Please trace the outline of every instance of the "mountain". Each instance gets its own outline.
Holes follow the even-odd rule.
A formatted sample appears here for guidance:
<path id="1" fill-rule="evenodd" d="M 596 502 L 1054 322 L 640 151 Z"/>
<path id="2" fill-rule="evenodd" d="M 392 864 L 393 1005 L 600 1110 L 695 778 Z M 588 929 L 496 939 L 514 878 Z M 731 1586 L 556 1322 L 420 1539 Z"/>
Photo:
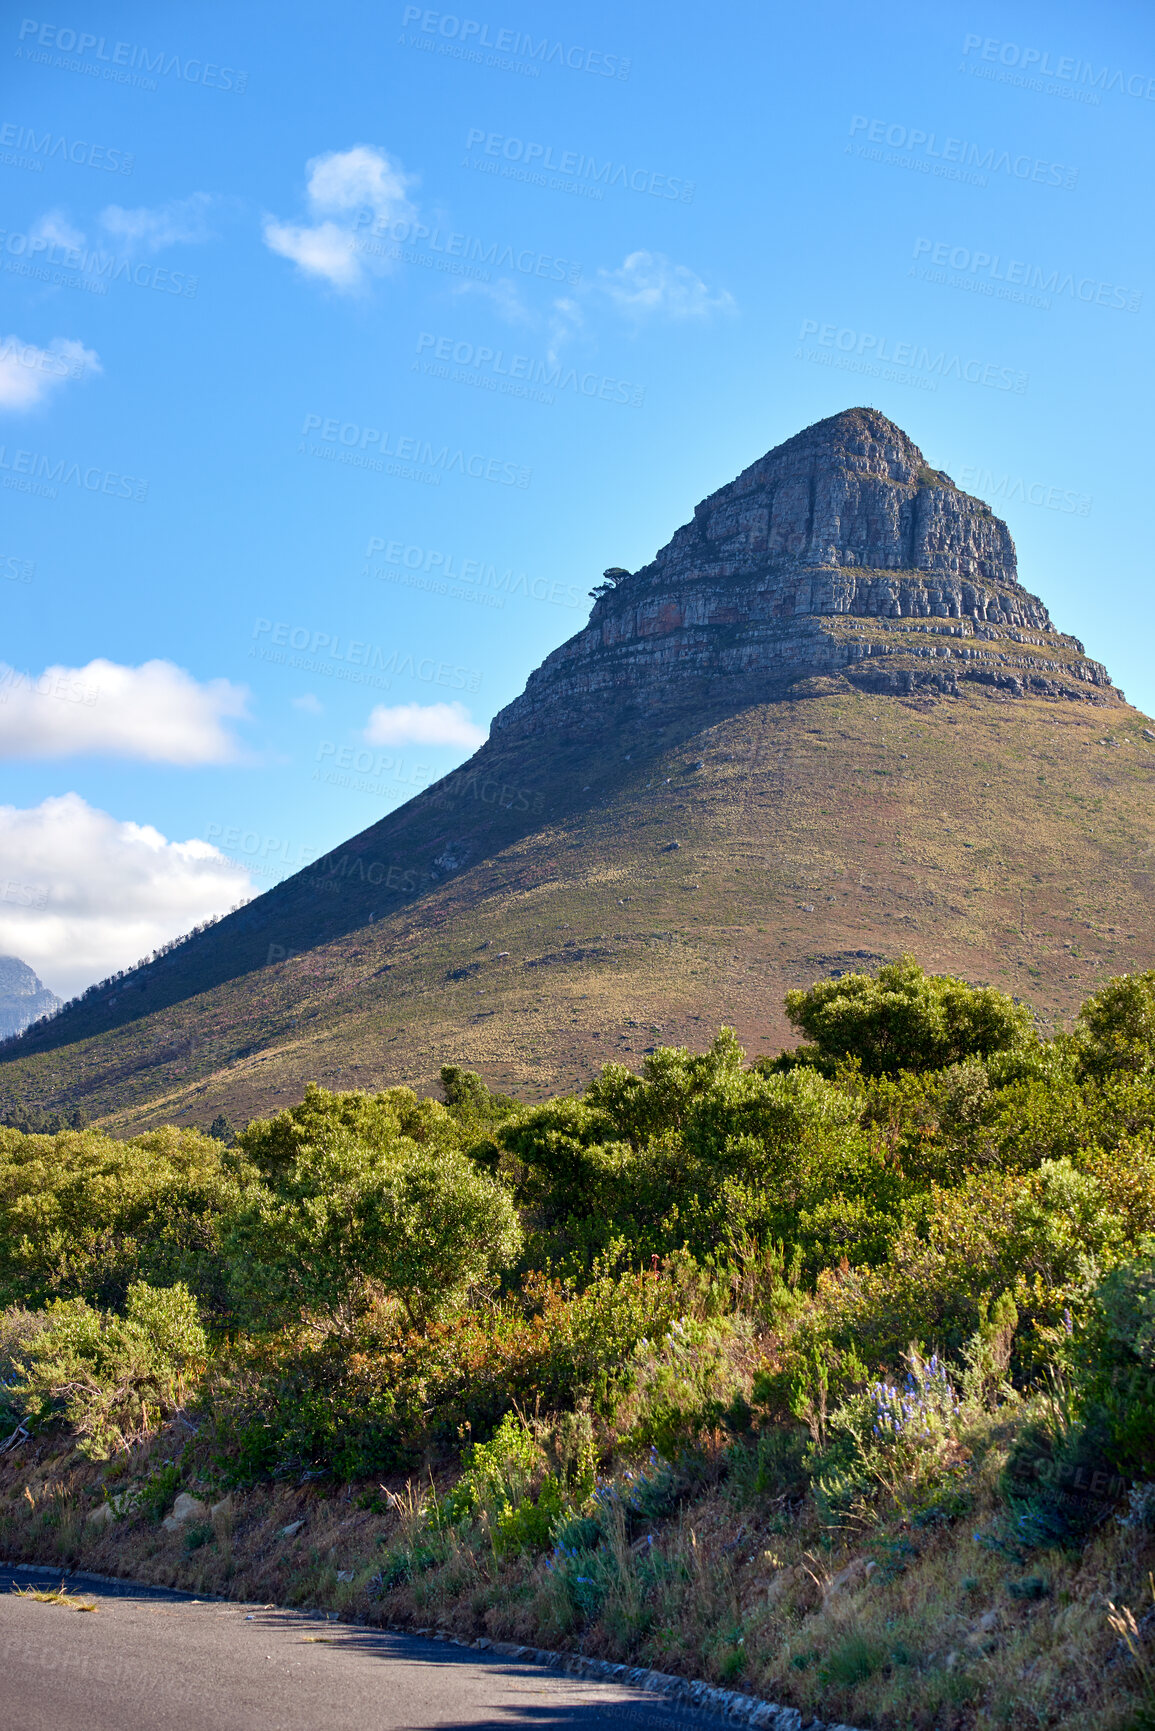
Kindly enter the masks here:
<path id="1" fill-rule="evenodd" d="M 19 1034 L 33 1022 L 60 1009 L 62 1000 L 45 987 L 32 968 L 16 957 L 0 955 L 0 1039 Z"/>
<path id="2" fill-rule="evenodd" d="M 576 1084 L 611 1056 L 634 1061 L 657 1042 L 700 1043 L 725 1020 L 752 1050 L 775 1049 L 790 1037 L 780 1002 L 787 987 L 911 951 L 928 967 L 998 984 L 1032 1001 L 1046 1022 L 1067 1016 L 1108 973 L 1155 965 L 1155 734 L 1077 639 L 1056 630 L 1043 602 L 1020 585 L 1011 534 L 985 503 L 962 492 L 879 412 L 857 407 L 806 428 L 705 500 L 647 567 L 607 573 L 586 628 L 549 655 L 467 764 L 293 878 L 27 1034 L 0 1053 L 0 1104 L 75 1105 L 123 1130 L 166 1119 L 206 1123 L 221 1110 L 238 1119 L 288 1103 L 311 1077 L 330 1085 L 433 1084 L 442 1062 L 466 1062 L 525 1098 Z"/>

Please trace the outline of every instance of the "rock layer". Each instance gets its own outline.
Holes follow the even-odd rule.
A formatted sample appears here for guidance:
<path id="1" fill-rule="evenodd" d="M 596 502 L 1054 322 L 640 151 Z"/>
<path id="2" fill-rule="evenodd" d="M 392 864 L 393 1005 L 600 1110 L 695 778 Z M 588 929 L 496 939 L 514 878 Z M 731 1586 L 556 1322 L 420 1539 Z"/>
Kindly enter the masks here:
<path id="1" fill-rule="evenodd" d="M 600 593 L 585 629 L 553 652 L 530 678 L 524 693 L 494 719 L 495 732 L 517 733 L 604 726 L 608 718 L 694 704 L 772 700 L 809 678 L 843 677 L 869 690 L 956 692 L 964 679 L 1016 694 L 1112 701 L 1120 698 L 1102 665 L 1087 658 L 1079 640 L 1055 631 L 1044 603 L 1019 584 L 1014 544 L 1007 527 L 983 501 L 959 490 L 945 473 L 931 469 L 908 436 L 874 409 L 856 408 L 817 423 L 771 451 L 702 503 L 651 563 Z"/>

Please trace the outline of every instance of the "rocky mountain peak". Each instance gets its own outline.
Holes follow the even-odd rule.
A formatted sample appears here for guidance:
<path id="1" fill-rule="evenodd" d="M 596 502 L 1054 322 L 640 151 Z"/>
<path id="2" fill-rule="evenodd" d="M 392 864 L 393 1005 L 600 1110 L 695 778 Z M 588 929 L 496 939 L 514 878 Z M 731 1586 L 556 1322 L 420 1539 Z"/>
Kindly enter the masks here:
<path id="1" fill-rule="evenodd" d="M 806 460 L 815 459 L 828 468 L 842 467 L 860 474 L 907 484 L 914 480 L 926 464 L 921 451 L 904 432 L 879 411 L 865 407 L 853 407 L 820 421 L 794 435 L 757 462 L 736 481 L 736 485 L 771 460 L 801 454 Z"/>
<path id="2" fill-rule="evenodd" d="M 1086 658 L 1081 643 L 1055 631 L 1044 603 L 1020 585 L 1011 533 L 985 502 L 960 490 L 946 473 L 932 468 L 909 436 L 875 409 L 856 406 L 816 423 L 771 450 L 703 501 L 650 564 L 631 574 L 614 570 L 615 583 L 599 592 L 587 627 L 548 657 L 519 697 L 495 718 L 494 730 L 598 729 L 625 714 L 648 715 L 673 705 L 715 706 L 780 698 L 809 677 L 842 677 L 871 690 L 956 692 L 961 678 L 1005 692 L 1111 700 L 1116 697 L 1105 669 Z"/>
<path id="3" fill-rule="evenodd" d="M 1016 555 L 1009 531 L 984 502 L 959 490 L 945 473 L 932 469 L 909 437 L 876 410 L 855 407 L 815 424 L 778 446 L 697 507 L 693 518 L 657 556 L 654 565 L 691 578 L 739 561 L 777 565 L 919 571 L 984 582 L 1017 585 Z"/>

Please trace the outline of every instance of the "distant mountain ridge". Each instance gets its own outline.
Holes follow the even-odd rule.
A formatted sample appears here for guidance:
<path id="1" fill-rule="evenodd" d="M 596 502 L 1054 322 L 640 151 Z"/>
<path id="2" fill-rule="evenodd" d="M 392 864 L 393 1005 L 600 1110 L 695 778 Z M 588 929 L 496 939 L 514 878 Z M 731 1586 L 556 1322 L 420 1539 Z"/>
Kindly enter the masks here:
<path id="1" fill-rule="evenodd" d="M 23 1036 L 0 1055 L 0 1105 L 77 1106 L 118 1126 L 244 1116 L 282 1103 L 308 1081 L 430 1086 L 445 1061 L 480 1067 L 495 1084 L 528 1094 L 578 1083 L 610 1055 L 635 1061 L 655 1039 L 693 1042 L 723 1020 L 758 1050 L 791 1038 L 780 1004 L 786 988 L 911 950 L 928 967 L 1006 986 L 1053 1018 L 1071 1013 L 1102 972 L 1155 965 L 1155 735 L 1075 638 L 1055 630 L 1044 603 L 1020 584 L 1011 534 L 983 502 L 960 491 L 882 414 L 858 407 L 799 432 L 706 499 L 647 567 L 608 573 L 586 626 L 544 660 L 470 761 L 292 878 Z"/>
<path id="2" fill-rule="evenodd" d="M 22 1032 L 40 1017 L 50 1015 L 61 1007 L 62 1000 L 45 987 L 33 969 L 16 956 L 4 955 L 0 957 L 0 1038 L 8 1038 Z"/>

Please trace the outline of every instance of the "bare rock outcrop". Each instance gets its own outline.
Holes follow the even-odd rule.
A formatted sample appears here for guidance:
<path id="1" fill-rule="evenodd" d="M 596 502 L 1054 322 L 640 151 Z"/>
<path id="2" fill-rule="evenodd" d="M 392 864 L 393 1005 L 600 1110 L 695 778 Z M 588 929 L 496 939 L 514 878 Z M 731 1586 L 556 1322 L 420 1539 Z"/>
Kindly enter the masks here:
<path id="1" fill-rule="evenodd" d="M 814 425 L 774 449 L 701 503 L 650 564 L 631 574 L 614 570 L 583 631 L 554 651 L 529 679 L 525 692 L 494 719 L 495 733 L 596 728 L 623 711 L 640 716 L 687 704 L 773 700 L 809 678 L 844 678 L 863 689 L 904 693 L 927 689 L 950 695 L 964 680 L 1012 695 L 1117 701 L 1108 674 L 1074 638 L 1055 631 L 1044 603 L 1019 584 L 1014 545 L 1007 527 L 984 502 L 959 490 L 945 473 L 932 469 L 908 436 L 876 410 L 855 407 Z"/>

